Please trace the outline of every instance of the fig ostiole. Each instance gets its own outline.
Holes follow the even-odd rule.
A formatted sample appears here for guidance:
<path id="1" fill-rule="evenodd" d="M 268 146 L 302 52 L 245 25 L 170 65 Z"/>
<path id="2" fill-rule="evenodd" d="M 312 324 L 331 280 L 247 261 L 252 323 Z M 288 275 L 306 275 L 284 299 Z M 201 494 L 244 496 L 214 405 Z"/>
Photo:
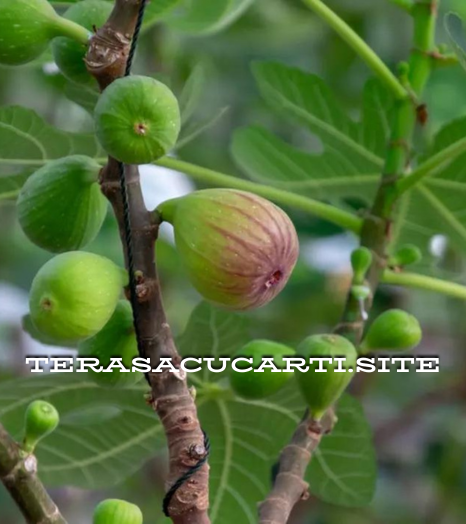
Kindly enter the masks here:
<path id="1" fill-rule="evenodd" d="M 42 400 L 38 400 L 31 403 L 26 410 L 25 421 L 25 432 L 22 447 L 27 453 L 33 453 L 38 443 L 44 438 L 55 430 L 59 422 L 59 415 L 55 407 L 51 404 Z"/>
<path id="2" fill-rule="evenodd" d="M 52 39 L 58 36 L 68 36 L 77 40 L 82 44 L 86 43 L 91 35 L 85 28 L 69 20 L 64 19 L 57 14 L 50 3 L 46 0 L 0 0 L 0 64 L 11 65 L 20 65 L 31 61 L 39 57 L 46 49 Z"/>
<path id="3" fill-rule="evenodd" d="M 143 524 L 143 516 L 139 507 L 131 503 L 122 500 L 114 499 L 107 499 L 98 504 L 94 511 L 93 520 L 93 524 Z"/>
<path id="4" fill-rule="evenodd" d="M 422 336 L 422 331 L 419 322 L 415 317 L 400 309 L 391 309 L 379 315 L 369 327 L 359 348 L 359 352 L 362 354 L 377 350 L 398 351 L 406 351 L 414 348 L 421 342 Z"/>
<path id="5" fill-rule="evenodd" d="M 76 250 L 85 246 L 93 240 L 100 230 L 109 205 L 100 190 L 98 179 L 101 166 L 92 159 L 84 156 L 75 155 L 52 161 L 45 165 L 28 178 L 20 192 L 17 204 L 19 222 L 27 237 L 38 246 L 52 252 L 60 252 Z"/>
<path id="6" fill-rule="evenodd" d="M 109 259 L 95 254 L 77 251 L 61 254 L 51 259 L 39 270 L 32 283 L 29 301 L 31 319 L 36 328 L 45 335 L 57 341 L 78 342 L 94 335 L 100 331 L 110 319 L 117 305 L 125 281 L 123 271 Z"/>
<path id="7" fill-rule="evenodd" d="M 108 368 L 112 357 L 121 358 L 121 363 L 124 368 L 131 370 L 133 359 L 138 356 L 138 348 L 134 330 L 132 309 L 130 303 L 125 300 L 120 300 L 112 316 L 105 326 L 96 335 L 81 342 L 78 347 L 80 356 L 97 358 L 102 368 Z M 142 372 L 123 371 L 121 367 L 117 366 L 110 371 L 102 372 L 89 371 L 89 375 L 96 383 L 104 387 L 124 388 L 138 383 L 143 377 Z"/>
<path id="8" fill-rule="evenodd" d="M 245 370 L 251 368 L 253 370 L 245 371 L 235 371 L 232 367 L 230 370 L 230 383 L 232 388 L 235 393 L 244 398 L 251 399 L 260 399 L 272 395 L 281 389 L 293 376 L 292 372 L 283 371 L 286 367 L 286 363 L 282 357 L 291 357 L 295 355 L 294 349 L 282 344 L 273 341 L 265 340 L 254 340 L 236 352 L 233 358 L 244 357 L 242 358 L 252 359 L 252 365 L 246 361 L 242 361 L 237 364 L 237 368 Z M 263 368 L 263 371 L 253 371 L 260 368 L 265 358 L 270 358 L 270 364 Z M 281 371 L 274 371 L 275 368 Z"/>
<path id="9" fill-rule="evenodd" d="M 150 163 L 165 155 L 176 143 L 180 129 L 181 123 L 180 113 L 177 99 L 167 86 L 153 78 L 136 75 L 118 79 L 105 89 L 95 108 L 95 127 L 97 136 L 102 146 L 110 155 L 118 160 L 127 164 L 141 164 Z"/>
<path id="10" fill-rule="evenodd" d="M 215 304 L 233 310 L 247 310 L 266 305 L 282 290 L 289 278 L 297 260 L 299 249 L 297 233 L 289 217 L 279 208 L 267 200 L 247 192 L 228 189 L 209 189 L 194 192 L 186 196 L 162 203 L 157 210 L 163 219 L 174 225 L 175 243 L 192 284 L 203 297 Z"/>
<path id="11" fill-rule="evenodd" d="M 338 399 L 349 384 L 355 373 L 358 354 L 353 344 L 345 338 L 338 335 L 331 334 L 327 335 L 316 335 L 310 336 L 303 340 L 297 348 L 297 356 L 305 358 L 310 370 L 303 372 L 294 372 L 301 392 L 309 407 L 313 420 L 320 421 L 325 413 Z M 313 358 L 332 359 L 331 361 L 327 360 L 309 362 Z M 335 361 L 334 358 L 343 358 L 345 361 Z M 327 371 L 316 371 L 323 368 Z M 343 368 L 345 371 L 336 371 Z"/>
<path id="12" fill-rule="evenodd" d="M 64 76 L 73 82 L 86 85 L 97 86 L 97 82 L 88 71 L 84 62 L 87 48 L 72 38 L 62 37 L 54 39 L 52 43 L 52 50 L 54 59 L 57 65 Z M 72 5 L 64 14 L 63 17 L 79 24 L 90 31 L 97 29 L 104 25 L 108 18 L 112 9 L 112 3 L 104 0 L 84 0 Z"/>

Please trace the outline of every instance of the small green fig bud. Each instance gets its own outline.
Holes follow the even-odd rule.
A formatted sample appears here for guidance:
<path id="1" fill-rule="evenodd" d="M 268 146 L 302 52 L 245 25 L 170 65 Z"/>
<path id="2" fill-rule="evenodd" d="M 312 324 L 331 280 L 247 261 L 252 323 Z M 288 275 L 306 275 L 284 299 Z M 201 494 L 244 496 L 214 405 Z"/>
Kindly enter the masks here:
<path id="1" fill-rule="evenodd" d="M 95 509 L 93 517 L 93 524 L 143 524 L 143 516 L 141 511 L 138 506 L 135 505 L 122 500 L 113 499 L 109 499 L 100 503 Z"/>
<path id="2" fill-rule="evenodd" d="M 293 375 L 293 373 L 284 371 L 277 372 L 270 368 L 266 368 L 261 372 L 253 371 L 259 368 L 262 363 L 262 359 L 266 357 L 272 357 L 274 366 L 280 370 L 287 366 L 282 357 L 295 356 L 295 351 L 288 346 L 271 341 L 265 340 L 256 340 L 247 344 L 235 353 L 232 359 L 241 357 L 252 358 L 252 365 L 245 361 L 239 362 L 236 366 L 240 369 L 247 369 L 251 367 L 254 369 L 246 372 L 240 372 L 230 369 L 230 383 L 234 391 L 242 397 L 249 399 L 260 399 L 271 395 L 275 393 L 284 386 Z"/>
<path id="3" fill-rule="evenodd" d="M 53 40 L 52 45 L 52 49 L 55 62 L 65 77 L 74 82 L 87 85 L 96 85 L 95 79 L 89 74 L 84 60 L 87 51 L 86 47 L 70 38 L 60 37 Z M 64 18 L 71 20 L 91 31 L 104 25 L 108 18 L 112 9 L 112 4 L 107 1 L 101 0 L 83 0 L 71 6 L 64 14 Z"/>
<path id="4" fill-rule="evenodd" d="M 94 336 L 80 343 L 78 347 L 80 356 L 98 358 L 101 366 L 108 368 L 111 357 L 121 357 L 124 368 L 131 369 L 133 358 L 138 356 L 137 342 L 134 331 L 132 309 L 130 303 L 122 299 L 118 304 L 111 318 L 101 331 Z M 139 372 L 125 372 L 118 368 L 114 368 L 111 372 L 99 372 L 89 371 L 91 378 L 98 384 L 105 387 L 115 387 L 122 388 L 134 385 L 143 378 L 143 374 Z"/>
<path id="5" fill-rule="evenodd" d="M 70 252 L 56 256 L 45 264 L 39 271 L 33 281 L 29 300 L 31 319 L 38 330 L 51 338 L 62 341 L 77 342 L 94 335 L 104 327 L 116 308 L 124 281 L 122 270 L 111 261 L 101 256 L 84 252 Z"/>
<path id="6" fill-rule="evenodd" d="M 402 267 L 418 263 L 422 258 L 422 253 L 418 247 L 414 245 L 408 244 L 403 246 L 391 257 L 390 257 L 388 265 L 394 267 Z"/>
<path id="7" fill-rule="evenodd" d="M 54 431 L 59 423 L 59 415 L 55 407 L 49 403 L 41 400 L 38 400 L 31 403 L 26 410 L 25 421 L 25 435 L 22 448 L 29 453 L 33 452 L 39 441 Z"/>
<path id="8" fill-rule="evenodd" d="M 351 255 L 351 263 L 353 270 L 354 275 L 353 278 L 353 282 L 356 284 L 361 284 L 364 282 L 365 276 L 372 262 L 372 254 L 370 250 L 364 247 L 360 247 L 353 251 Z"/>
<path id="9" fill-rule="evenodd" d="M 152 78 L 141 76 L 129 76 L 115 81 L 104 91 L 95 108 L 95 127 L 98 138 L 103 148 L 112 156 L 122 162 L 129 164 L 142 164 L 152 162 L 163 156 L 175 145 L 180 129 L 180 113 L 177 100 L 169 88 L 162 83 Z"/>
<path id="10" fill-rule="evenodd" d="M 365 353 L 376 350 L 383 350 L 402 351 L 411 349 L 417 346 L 420 342 L 422 338 L 422 332 L 419 323 L 415 317 L 400 309 L 393 309 L 385 312 L 376 318 L 369 328 L 360 347 L 360 352 Z"/>
<path id="11" fill-rule="evenodd" d="M 353 285 L 351 288 L 351 292 L 354 297 L 359 301 L 363 301 L 367 299 L 370 296 L 371 292 L 369 287 L 361 285 Z"/>
<path id="12" fill-rule="evenodd" d="M 337 361 L 321 361 L 321 367 L 327 371 L 318 372 L 320 362 L 310 362 L 308 371 L 295 373 L 301 391 L 309 407 L 311 415 L 315 420 L 319 421 L 329 407 L 335 403 L 349 384 L 356 370 L 357 352 L 352 343 L 343 336 L 333 335 L 313 335 L 302 341 L 297 350 L 297 356 L 304 357 L 308 363 L 310 358 L 332 358 L 341 357 L 346 359 L 340 367 L 345 371 L 337 371 L 339 367 Z"/>
<path id="13" fill-rule="evenodd" d="M 54 37 L 62 35 L 78 35 L 82 39 L 84 29 L 58 15 L 47 0 L 0 0 L 0 64 L 11 65 L 18 65 L 29 62 L 40 56 Z"/>
<path id="14" fill-rule="evenodd" d="M 23 230 L 30 240 L 40 247 L 52 252 L 61 252 L 75 250 L 85 246 L 95 238 L 101 227 L 108 208 L 107 201 L 99 189 L 98 177 L 101 167 L 93 160 L 84 156 L 74 155 L 50 162 L 34 173 L 26 182 L 20 192 L 17 205 L 19 222 Z"/>
<path id="15" fill-rule="evenodd" d="M 245 310 L 259 307 L 268 303 L 283 289 L 296 263 L 299 249 L 298 238 L 292 222 L 284 212 L 272 203 L 256 195 L 241 191 L 226 189 L 210 189 L 195 192 L 183 197 L 162 203 L 158 209 L 163 219 L 173 224 L 176 246 L 193 285 L 204 298 L 218 305 L 235 310 Z"/>

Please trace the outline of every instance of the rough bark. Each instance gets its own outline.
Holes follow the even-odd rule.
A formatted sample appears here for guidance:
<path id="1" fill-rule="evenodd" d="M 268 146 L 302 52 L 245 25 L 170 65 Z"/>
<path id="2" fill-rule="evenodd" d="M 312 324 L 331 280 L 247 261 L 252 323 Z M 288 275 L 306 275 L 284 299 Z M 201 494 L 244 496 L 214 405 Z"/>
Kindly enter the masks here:
<path id="1" fill-rule="evenodd" d="M 143 199 L 137 165 L 125 166 L 132 236 L 133 256 L 137 285 L 137 299 L 136 303 L 141 356 L 150 358 L 152 369 L 156 368 L 162 357 L 170 357 L 177 368 L 180 361 L 164 311 L 155 260 L 155 244 L 159 225 L 155 217 L 146 209 Z M 169 472 L 166 484 L 167 490 L 190 468 L 205 456 L 204 437 L 197 415 L 196 407 L 183 372 L 175 373 L 166 370 L 161 373 L 150 373 L 151 404 L 159 416 L 165 430 L 169 454 Z M 114 9 L 107 23 L 97 31 L 91 42 L 86 59 L 88 70 L 97 80 L 102 90 L 124 74 L 127 59 L 140 5 L 140 0 L 116 0 Z M 208 524 L 208 465 L 206 464 L 176 491 L 169 506 L 169 514 L 175 524 Z M 107 164 L 102 170 L 100 179 L 102 191 L 111 203 L 118 223 L 128 266 L 125 239 L 123 205 L 120 189 L 119 163 L 110 157 Z"/>

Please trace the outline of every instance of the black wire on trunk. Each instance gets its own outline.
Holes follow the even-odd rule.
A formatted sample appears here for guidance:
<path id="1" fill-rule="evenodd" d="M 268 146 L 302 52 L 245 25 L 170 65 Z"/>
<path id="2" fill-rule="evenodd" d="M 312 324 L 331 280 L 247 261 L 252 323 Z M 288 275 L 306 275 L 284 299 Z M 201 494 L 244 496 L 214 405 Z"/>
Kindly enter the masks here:
<path id="1" fill-rule="evenodd" d="M 129 278 L 130 301 L 132 306 L 134 327 L 139 355 L 144 356 L 141 341 L 138 312 L 137 285 L 137 279 L 135 273 L 131 223 L 130 206 L 128 195 L 125 166 L 122 162 L 118 162 L 120 181 L 120 187 L 123 209 L 124 240 L 126 245 L 127 262 Z M 172 498 L 178 489 L 198 471 L 201 469 L 208 459 L 210 451 L 210 443 L 207 433 L 202 430 L 204 438 L 204 457 L 197 462 L 194 466 L 189 469 L 178 479 L 173 484 L 166 494 L 163 501 L 163 512 L 168 518 L 169 514 L 169 506 Z M 130 75 L 144 16 L 147 0 L 142 0 L 140 5 L 136 24 L 125 69 L 125 77 Z M 150 379 L 149 374 L 146 374 L 146 379 L 150 386 Z"/>

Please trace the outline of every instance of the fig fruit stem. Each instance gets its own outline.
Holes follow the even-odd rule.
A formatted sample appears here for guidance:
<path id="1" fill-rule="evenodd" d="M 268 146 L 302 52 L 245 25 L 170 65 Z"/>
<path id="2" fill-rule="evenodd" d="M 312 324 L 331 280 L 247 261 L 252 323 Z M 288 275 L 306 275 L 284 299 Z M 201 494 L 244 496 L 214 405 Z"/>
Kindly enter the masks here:
<path id="1" fill-rule="evenodd" d="M 362 225 L 362 220 L 358 217 L 348 212 L 325 203 L 306 197 L 276 188 L 252 182 L 236 177 L 228 175 L 197 165 L 170 157 L 164 157 L 154 163 L 157 165 L 178 171 L 186 174 L 195 180 L 210 185 L 220 187 L 226 187 L 248 191 L 273 201 L 279 204 L 294 208 L 316 216 L 357 234 L 360 232 Z"/>
<path id="2" fill-rule="evenodd" d="M 37 461 L 34 455 L 25 453 L 0 423 L 0 479 L 18 506 L 27 524 L 66 524 L 66 521 L 48 494 L 37 475 Z"/>
<path id="3" fill-rule="evenodd" d="M 302 0 L 304 4 L 312 10 L 328 24 L 360 57 L 369 67 L 380 80 L 389 88 L 396 99 L 402 100 L 410 98 L 410 93 L 390 70 L 382 60 L 354 30 L 331 9 L 320 0 Z"/>
<path id="4" fill-rule="evenodd" d="M 162 357 L 171 357 L 173 365 L 177 366 L 181 362 L 164 310 L 155 259 L 155 246 L 160 220 L 152 215 L 145 207 L 140 182 L 138 165 L 126 165 L 125 169 L 134 267 L 137 278 L 137 295 L 133 306 L 136 310 L 140 337 L 139 349 L 142 356 L 150 359 L 152 369 L 156 368 Z M 167 491 L 206 453 L 204 435 L 198 419 L 196 405 L 188 387 L 185 374 L 167 371 L 163 373 L 149 374 L 151 390 L 149 402 L 159 416 L 166 432 L 169 460 L 169 469 L 166 481 Z M 142 0 L 116 0 L 108 21 L 93 36 L 85 59 L 88 71 L 95 77 L 102 91 L 116 79 L 124 76 L 131 42 L 130 35 L 133 36 Z M 206 461 L 189 480 L 179 487 L 170 500 L 168 513 L 174 524 L 209 524 L 208 510 L 209 502 L 208 477 L 209 466 Z M 122 199 L 120 183 L 120 163 L 110 156 L 100 175 L 101 189 L 112 205 L 119 226 L 127 268 L 128 256 L 125 235 L 125 211 Z M 192 450 L 196 450 L 195 458 Z"/>
<path id="5" fill-rule="evenodd" d="M 66 19 L 62 17 L 58 17 L 54 23 L 55 27 L 57 33 L 61 36 L 67 37 L 79 43 L 84 45 L 88 45 L 92 36 L 92 34 L 87 29 L 80 25 L 70 20 Z"/>
<path id="6" fill-rule="evenodd" d="M 363 307 L 349 289 L 341 323 L 336 327 L 335 332 L 350 339 L 356 347 L 360 345 L 366 320 L 361 313 L 370 311 L 373 297 L 382 279 L 386 273 L 387 258 L 387 249 L 391 240 L 392 221 L 393 211 L 399 196 L 396 184 L 405 174 L 410 161 L 413 135 L 418 118 L 416 105 L 412 102 L 422 95 L 433 66 L 432 53 L 435 49 L 435 28 L 438 8 L 440 0 L 419 0 L 413 5 L 411 13 L 414 25 L 413 42 L 407 75 L 408 88 L 414 96 L 406 96 L 407 88 L 393 81 L 393 77 L 378 57 L 374 57 L 372 50 L 336 15 L 319 0 L 303 0 L 305 4 L 313 9 L 334 28 L 365 61 L 392 90 L 397 99 L 391 131 L 391 139 L 387 149 L 384 168 L 379 188 L 376 194 L 372 207 L 365 217 L 361 231 L 361 246 L 368 248 L 373 253 L 373 261 L 366 277 L 371 293 Z M 261 507 L 269 507 L 273 509 L 265 515 L 261 513 L 260 524 L 285 524 L 294 505 L 301 499 L 307 487 L 303 480 L 307 465 L 311 458 L 306 452 L 315 441 L 312 434 L 302 433 L 302 425 L 313 421 L 308 417 L 298 427 L 292 438 L 293 450 L 285 460 L 280 460 L 277 479 L 272 490 Z M 289 491 L 285 483 L 278 482 L 281 473 L 288 473 L 288 478 L 294 478 L 290 472 L 296 472 L 301 481 L 302 490 Z M 361 394 L 363 382 L 356 378 L 351 384 L 353 392 Z"/>

